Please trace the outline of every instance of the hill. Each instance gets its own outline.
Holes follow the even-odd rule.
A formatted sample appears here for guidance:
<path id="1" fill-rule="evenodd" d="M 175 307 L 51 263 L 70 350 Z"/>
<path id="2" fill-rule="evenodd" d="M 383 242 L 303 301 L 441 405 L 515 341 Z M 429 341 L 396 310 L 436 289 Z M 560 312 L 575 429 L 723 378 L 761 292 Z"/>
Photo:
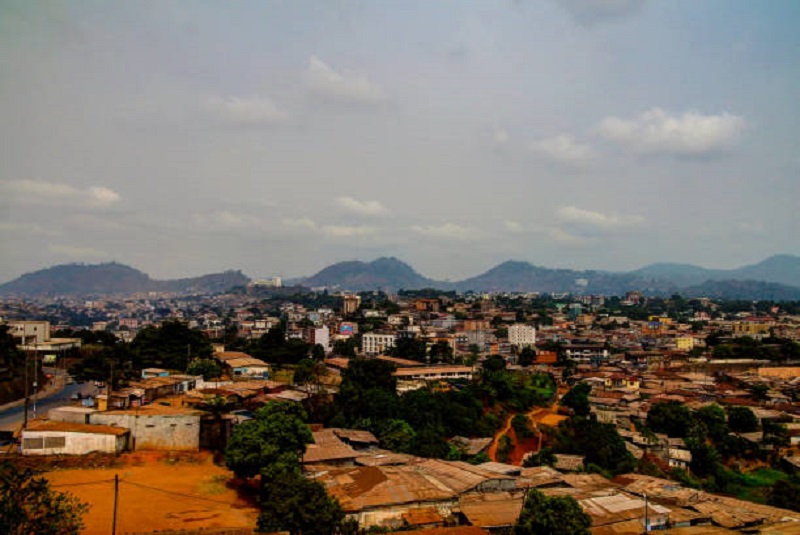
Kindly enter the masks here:
<path id="1" fill-rule="evenodd" d="M 691 286 L 698 285 L 706 281 L 723 281 L 727 280 L 750 281 L 761 281 L 791 286 L 800 287 L 800 257 L 791 255 L 775 255 L 755 264 L 727 270 L 721 269 L 708 269 L 693 265 L 664 263 L 654 264 L 630 272 L 645 279 L 656 280 L 674 284 L 678 286 Z"/>
<path id="2" fill-rule="evenodd" d="M 192 278 L 159 281 L 152 279 L 146 274 L 132 267 L 113 262 L 93 265 L 79 264 L 68 264 L 55 266 L 26 274 L 10 282 L 0 285 L 0 295 L 11 296 L 43 296 L 132 294 L 152 291 L 182 293 L 215 293 L 224 291 L 234 286 L 247 284 L 250 279 L 238 271 L 229 271 Z"/>
<path id="3" fill-rule="evenodd" d="M 346 290 L 361 291 L 384 289 L 395 291 L 399 289 L 419 289 L 429 287 L 442 288 L 445 283 L 440 283 L 422 276 L 407 264 L 393 257 L 381 257 L 371 262 L 353 261 L 340 262 L 326 267 L 313 276 L 297 280 L 299 284 L 311 287 L 339 287 Z"/>

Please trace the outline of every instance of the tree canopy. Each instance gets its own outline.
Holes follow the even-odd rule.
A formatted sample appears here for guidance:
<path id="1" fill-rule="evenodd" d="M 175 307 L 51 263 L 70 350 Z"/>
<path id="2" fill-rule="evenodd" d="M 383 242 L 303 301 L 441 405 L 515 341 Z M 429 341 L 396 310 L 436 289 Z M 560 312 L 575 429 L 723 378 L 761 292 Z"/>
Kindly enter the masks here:
<path id="1" fill-rule="evenodd" d="M 32 469 L 21 469 L 9 462 L 4 462 L 0 467 L 0 533 L 12 535 L 45 534 L 62 535 L 79 534 L 83 528 L 83 516 L 88 509 L 88 505 L 80 501 L 71 494 L 52 490 L 48 481 L 41 477 L 35 477 Z"/>
<path id="2" fill-rule="evenodd" d="M 548 497 L 539 490 L 533 489 L 528 492 L 520 515 L 514 528 L 514 535 L 588 535 L 592 521 L 590 516 L 583 511 L 579 503 L 570 496 L 558 496 Z"/>

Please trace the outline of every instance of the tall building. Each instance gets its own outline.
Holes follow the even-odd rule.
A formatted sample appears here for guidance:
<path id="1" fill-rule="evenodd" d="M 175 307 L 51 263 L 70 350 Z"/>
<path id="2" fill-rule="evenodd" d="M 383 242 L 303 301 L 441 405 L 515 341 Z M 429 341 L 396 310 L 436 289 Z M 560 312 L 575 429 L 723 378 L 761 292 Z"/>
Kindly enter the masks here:
<path id="1" fill-rule="evenodd" d="M 513 324 L 508 329 L 508 339 L 510 344 L 519 348 L 532 346 L 535 345 L 536 339 L 536 329 L 532 326 L 524 324 Z"/>
<path id="2" fill-rule="evenodd" d="M 342 311 L 344 315 L 352 314 L 356 312 L 360 305 L 361 298 L 356 295 L 345 295 L 343 298 L 343 309 Z"/>
<path id="3" fill-rule="evenodd" d="M 383 353 L 389 348 L 395 346 L 396 334 L 367 333 L 362 336 L 362 351 L 369 356 L 375 356 Z"/>

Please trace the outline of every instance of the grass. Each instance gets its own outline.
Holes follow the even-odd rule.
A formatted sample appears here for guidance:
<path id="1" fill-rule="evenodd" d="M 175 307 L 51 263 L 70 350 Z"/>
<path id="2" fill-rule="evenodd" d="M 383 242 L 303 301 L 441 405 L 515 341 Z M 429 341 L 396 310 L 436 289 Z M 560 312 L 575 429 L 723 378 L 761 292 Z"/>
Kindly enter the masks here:
<path id="1" fill-rule="evenodd" d="M 776 470 L 766 468 L 762 468 L 751 472 L 739 475 L 740 488 L 736 495 L 737 498 L 757 503 L 766 503 L 769 491 L 776 481 L 783 479 L 787 479 L 788 476 L 783 472 Z"/>
<path id="2" fill-rule="evenodd" d="M 227 490 L 226 483 L 229 478 L 225 475 L 216 475 L 204 481 L 200 486 L 199 490 L 200 494 L 212 496 L 223 494 Z"/>

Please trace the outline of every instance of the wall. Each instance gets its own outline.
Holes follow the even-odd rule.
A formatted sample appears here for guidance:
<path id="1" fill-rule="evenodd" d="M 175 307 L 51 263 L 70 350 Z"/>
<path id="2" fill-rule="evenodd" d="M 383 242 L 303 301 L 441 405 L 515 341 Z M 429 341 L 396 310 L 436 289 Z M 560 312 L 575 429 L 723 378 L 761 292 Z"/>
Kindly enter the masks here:
<path id="1" fill-rule="evenodd" d="M 82 433 L 58 431 L 41 431 L 25 430 L 23 434 L 23 455 L 51 455 L 62 454 L 81 455 L 93 452 L 119 453 L 125 446 L 125 436 L 118 437 L 110 434 Z M 50 447 L 39 449 L 31 449 L 25 446 L 32 440 L 43 439 L 45 446 L 49 439 L 63 439 L 63 446 Z"/>
<path id="2" fill-rule="evenodd" d="M 172 414 L 144 414 L 112 412 L 113 413 L 97 413 L 91 416 L 91 423 L 116 426 L 131 429 L 131 450 L 149 449 L 154 450 L 184 450 L 195 451 L 199 450 L 200 438 L 200 415 Z"/>

